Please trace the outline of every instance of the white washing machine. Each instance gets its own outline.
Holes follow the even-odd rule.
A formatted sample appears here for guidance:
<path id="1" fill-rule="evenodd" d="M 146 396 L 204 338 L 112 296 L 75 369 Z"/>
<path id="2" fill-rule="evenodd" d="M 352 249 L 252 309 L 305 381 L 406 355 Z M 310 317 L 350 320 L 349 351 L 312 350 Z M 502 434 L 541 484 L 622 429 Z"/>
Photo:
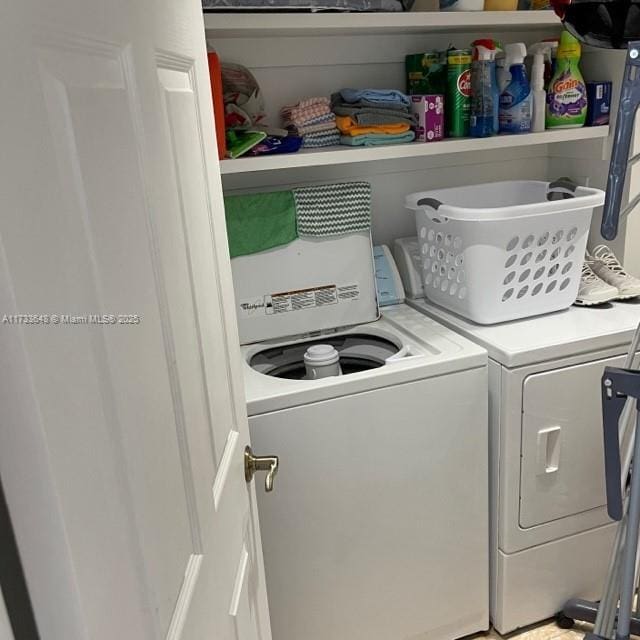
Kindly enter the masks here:
<path id="1" fill-rule="evenodd" d="M 278 454 L 281 465 L 271 494 L 257 487 L 259 513 L 273 640 L 395 640 L 414 639 L 449 640 L 488 628 L 488 518 L 487 351 L 404 305 L 389 306 L 378 320 L 369 233 L 361 233 L 320 241 L 299 239 L 284 247 L 232 260 L 244 362 L 245 386 L 253 450 L 258 454 Z M 303 354 L 318 344 L 338 351 L 342 375 L 308 380 Z"/>
<path id="2" fill-rule="evenodd" d="M 410 300 L 412 306 L 487 349 L 489 356 L 489 394 L 491 513 L 491 619 L 501 634 L 555 615 L 571 596 L 599 600 L 615 529 L 606 512 L 600 382 L 605 365 L 621 366 L 640 315 L 640 303 L 618 303 L 602 308 L 573 308 L 559 313 L 491 326 L 476 325 L 422 299 Z"/>

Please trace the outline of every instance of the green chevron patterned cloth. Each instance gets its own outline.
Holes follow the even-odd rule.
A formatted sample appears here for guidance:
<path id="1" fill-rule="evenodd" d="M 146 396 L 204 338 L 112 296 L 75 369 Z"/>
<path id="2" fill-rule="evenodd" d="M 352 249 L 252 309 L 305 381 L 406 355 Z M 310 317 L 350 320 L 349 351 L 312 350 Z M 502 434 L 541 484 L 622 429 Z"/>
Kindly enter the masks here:
<path id="1" fill-rule="evenodd" d="M 297 228 L 299 236 L 312 236 L 319 237 L 341 235 L 370 229 L 371 223 L 371 185 L 366 182 L 350 182 L 297 188 L 293 189 L 297 219 Z"/>

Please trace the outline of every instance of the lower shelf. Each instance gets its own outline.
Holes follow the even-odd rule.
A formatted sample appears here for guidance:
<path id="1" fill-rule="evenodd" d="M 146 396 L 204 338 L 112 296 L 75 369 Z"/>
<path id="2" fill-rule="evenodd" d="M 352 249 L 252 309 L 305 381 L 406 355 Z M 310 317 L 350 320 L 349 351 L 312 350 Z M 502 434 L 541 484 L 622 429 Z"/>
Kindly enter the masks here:
<path id="1" fill-rule="evenodd" d="M 542 132 L 516 135 L 503 135 L 486 138 L 472 138 L 450 139 L 429 143 L 417 142 L 377 147 L 355 147 L 342 146 L 303 150 L 297 153 L 221 160 L 221 173 L 224 175 L 307 167 L 377 161 L 448 154 L 554 143 L 606 138 L 609 134 L 609 126 L 598 126 L 573 129 L 559 129 Z"/>

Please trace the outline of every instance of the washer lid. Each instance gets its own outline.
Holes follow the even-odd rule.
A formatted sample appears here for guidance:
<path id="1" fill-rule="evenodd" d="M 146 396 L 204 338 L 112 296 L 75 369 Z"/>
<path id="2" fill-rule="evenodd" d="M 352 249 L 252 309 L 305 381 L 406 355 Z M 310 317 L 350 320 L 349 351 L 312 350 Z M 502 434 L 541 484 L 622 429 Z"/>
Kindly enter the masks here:
<path id="1" fill-rule="evenodd" d="M 231 262 L 241 345 L 269 339 L 290 337 L 371 322 L 379 317 L 375 285 L 375 274 L 370 232 L 364 231 L 339 236 L 324 238 L 299 238 L 286 245 L 255 254 L 233 258 Z"/>
<path id="2" fill-rule="evenodd" d="M 374 346 L 370 341 L 372 336 L 383 339 L 376 346 L 381 347 L 376 357 L 383 358 L 386 348 L 393 350 L 392 345 L 398 347 L 397 353 L 386 360 L 385 365 L 347 375 L 333 376 L 312 380 L 280 378 L 263 374 L 250 365 L 254 357 L 267 349 L 277 349 L 296 342 L 309 346 L 309 339 L 287 340 L 277 340 L 242 347 L 245 395 L 250 416 L 344 396 L 412 382 L 426 378 L 435 377 L 486 367 L 487 363 L 487 354 L 485 350 L 440 324 L 404 304 L 384 307 L 381 318 L 376 322 L 350 328 L 336 333 L 335 337 L 365 335 L 369 342 L 365 348 L 370 349 Z M 358 340 L 354 343 L 359 349 L 364 345 Z M 454 396 L 456 382 L 451 381 Z M 328 336 L 322 336 L 322 341 L 326 342 Z"/>

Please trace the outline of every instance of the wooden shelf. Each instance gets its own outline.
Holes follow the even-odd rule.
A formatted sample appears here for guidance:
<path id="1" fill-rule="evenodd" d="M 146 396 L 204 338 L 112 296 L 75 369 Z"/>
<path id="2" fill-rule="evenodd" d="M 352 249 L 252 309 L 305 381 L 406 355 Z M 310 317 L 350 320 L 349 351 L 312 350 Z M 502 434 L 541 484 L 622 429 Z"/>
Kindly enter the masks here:
<path id="1" fill-rule="evenodd" d="M 221 173 L 225 175 L 332 165 L 391 160 L 406 158 L 416 158 L 455 153 L 485 151 L 497 149 L 607 138 L 609 131 L 609 126 L 600 126 L 575 129 L 563 129 L 519 135 L 504 135 L 487 138 L 448 139 L 440 142 L 425 143 L 417 142 L 377 147 L 349 147 L 345 146 L 303 150 L 297 153 L 221 160 Z"/>
<path id="2" fill-rule="evenodd" d="M 444 32 L 466 32 L 496 30 L 501 32 L 516 31 L 548 30 L 554 27 L 560 27 L 560 19 L 551 11 L 478 11 L 474 12 L 411 12 L 365 13 L 227 13 L 212 12 L 204 14 L 205 29 L 209 38 L 312 36 Z"/>

